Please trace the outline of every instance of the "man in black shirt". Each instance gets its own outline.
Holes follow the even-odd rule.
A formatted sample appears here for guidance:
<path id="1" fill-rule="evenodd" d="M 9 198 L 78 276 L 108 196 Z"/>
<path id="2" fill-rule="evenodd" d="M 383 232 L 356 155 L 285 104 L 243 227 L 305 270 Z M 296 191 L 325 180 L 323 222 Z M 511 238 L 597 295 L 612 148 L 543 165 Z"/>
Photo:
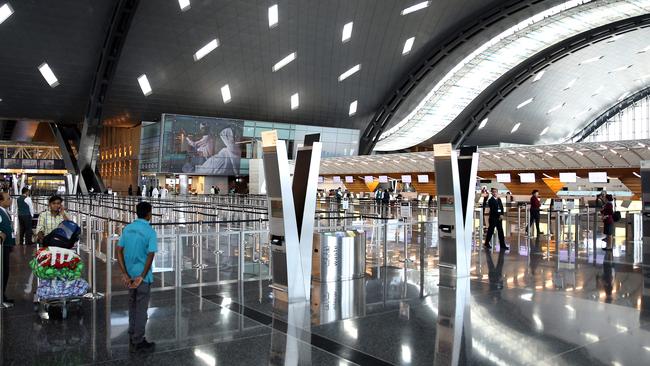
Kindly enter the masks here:
<path id="1" fill-rule="evenodd" d="M 487 202 L 487 206 L 489 209 L 489 217 L 488 221 L 489 225 L 484 246 L 489 249 L 491 247 L 490 242 L 495 229 L 496 228 L 498 232 L 499 242 L 502 249 L 509 250 L 505 243 L 504 231 L 502 225 L 502 218 L 504 214 L 504 207 L 498 194 L 498 190 L 495 188 L 491 188 L 491 196 Z"/>

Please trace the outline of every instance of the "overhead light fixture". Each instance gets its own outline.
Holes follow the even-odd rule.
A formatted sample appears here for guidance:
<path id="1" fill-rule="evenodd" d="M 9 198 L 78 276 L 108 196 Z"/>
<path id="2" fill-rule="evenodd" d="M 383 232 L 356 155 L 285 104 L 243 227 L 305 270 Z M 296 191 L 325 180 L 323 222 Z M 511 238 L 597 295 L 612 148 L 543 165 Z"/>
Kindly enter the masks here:
<path id="1" fill-rule="evenodd" d="M 279 18 L 278 13 L 278 6 L 279 5 L 275 4 L 268 8 L 268 18 L 269 28 L 271 28 L 275 27 L 278 23 Z"/>
<path id="2" fill-rule="evenodd" d="M 630 93 L 628 90 L 627 92 L 623 93 L 618 99 L 619 102 L 624 100 Z"/>
<path id="3" fill-rule="evenodd" d="M 585 154 L 579 150 L 576 150 L 575 152 L 580 155 L 582 156 Z"/>
<path id="4" fill-rule="evenodd" d="M 291 106 L 291 110 L 294 110 L 298 108 L 299 106 L 299 95 L 300 94 L 296 93 L 291 96 L 290 101 Z"/>
<path id="5" fill-rule="evenodd" d="M 543 173 L 543 176 L 546 178 L 550 179 L 554 179 L 553 177 L 545 173 Z"/>
<path id="6" fill-rule="evenodd" d="M 38 69 L 48 84 L 53 88 L 59 85 L 59 82 L 57 78 L 47 63 L 43 62 L 38 68 Z"/>
<path id="7" fill-rule="evenodd" d="M 529 104 L 535 99 L 533 98 L 529 98 L 531 99 L 526 100 L 518 105 L 516 108 L 516 109 L 520 109 Z"/>
<path id="8" fill-rule="evenodd" d="M 190 9 L 190 0 L 178 0 L 179 5 L 182 12 L 183 12 Z"/>
<path id="9" fill-rule="evenodd" d="M 545 152 L 546 155 L 553 157 L 553 156 L 554 155 L 549 152 Z"/>
<path id="10" fill-rule="evenodd" d="M 541 153 L 544 151 L 540 149 L 538 149 L 540 148 L 535 148 L 536 153 Z"/>
<path id="11" fill-rule="evenodd" d="M 349 106 L 349 116 L 352 116 L 356 114 L 357 110 L 357 100 L 351 102 Z"/>
<path id="12" fill-rule="evenodd" d="M 479 130 L 484 128 L 486 125 L 488 121 L 488 120 L 487 116 L 486 118 L 482 120 L 478 127 Z"/>
<path id="13" fill-rule="evenodd" d="M 602 85 L 600 86 L 596 89 L 596 90 L 591 96 L 593 97 L 598 95 L 604 88 L 604 86 Z"/>
<path id="14" fill-rule="evenodd" d="M 575 116 L 573 118 L 575 119 L 582 116 L 583 115 L 591 111 L 592 108 L 591 107 L 587 109 L 580 112 Z"/>
<path id="15" fill-rule="evenodd" d="M 148 95 L 152 94 L 152 89 L 149 82 L 147 77 L 146 74 L 142 74 L 142 75 L 137 78 L 139 79 L 137 79 L 142 91 L 145 96 L 150 96 Z"/>
<path id="16" fill-rule="evenodd" d="M 543 71 L 538 72 L 535 76 L 532 82 L 536 82 L 540 80 L 543 76 L 545 72 L 545 70 L 541 70 Z"/>
<path id="17" fill-rule="evenodd" d="M 575 78 L 570 81 L 569 82 L 565 87 L 563 90 L 567 90 L 571 88 L 575 83 L 577 80 L 577 78 Z"/>
<path id="18" fill-rule="evenodd" d="M 201 48 L 193 55 L 194 61 L 197 61 L 201 59 L 211 52 L 219 46 L 219 40 L 215 38 Z"/>
<path id="19" fill-rule="evenodd" d="M 221 88 L 221 91 L 223 102 L 227 104 L 228 103 L 231 101 L 231 94 L 230 89 L 228 83 Z"/>
<path id="20" fill-rule="evenodd" d="M 357 64 L 348 70 L 343 73 L 338 77 L 338 81 L 340 82 L 351 76 L 360 70 L 361 66 L 361 64 Z"/>
<path id="21" fill-rule="evenodd" d="M 542 136 L 546 134 L 548 132 L 549 128 L 548 126 L 544 128 L 540 134 L 540 136 Z"/>
<path id="22" fill-rule="evenodd" d="M 522 158 L 526 158 L 525 155 L 521 154 L 523 153 L 518 153 L 518 155 Z"/>
<path id="23" fill-rule="evenodd" d="M 650 50 L 650 46 L 646 46 L 646 47 L 636 53 L 644 53 Z"/>
<path id="24" fill-rule="evenodd" d="M 5 3 L 4 5 L 0 6 L 0 25 L 14 13 L 13 9 L 10 5 L 9 3 Z"/>
<path id="25" fill-rule="evenodd" d="M 344 25 L 342 32 L 342 42 L 346 42 L 347 41 L 351 38 L 353 26 L 353 22 L 349 22 Z"/>
<path id="26" fill-rule="evenodd" d="M 615 35 L 610 39 L 606 42 L 609 43 L 610 43 L 622 38 L 623 36 L 622 34 L 618 34 L 616 35 Z"/>
<path id="27" fill-rule="evenodd" d="M 296 59 L 296 52 L 293 52 L 285 57 L 279 61 L 272 67 L 272 71 L 275 72 L 281 69 Z"/>
<path id="28" fill-rule="evenodd" d="M 425 2 L 418 3 L 409 7 L 406 8 L 401 11 L 401 15 L 405 15 L 424 9 L 428 7 L 429 5 L 429 1 L 423 1 Z"/>
<path id="29" fill-rule="evenodd" d="M 608 72 L 611 73 L 609 74 L 613 73 L 626 70 L 627 69 L 632 67 L 633 66 L 631 63 L 630 65 L 624 66 L 619 67 Z"/>
<path id="30" fill-rule="evenodd" d="M 512 133 L 516 132 L 519 128 L 521 124 L 522 123 L 516 123 L 511 130 L 511 134 Z"/>
<path id="31" fill-rule="evenodd" d="M 633 172 L 633 175 L 637 177 L 637 178 L 641 178 L 641 177 L 637 172 Z"/>
<path id="32" fill-rule="evenodd" d="M 587 59 L 579 63 L 578 65 L 583 65 L 595 62 L 603 58 L 605 56 L 598 56 L 600 57 L 595 57 Z"/>
<path id="33" fill-rule="evenodd" d="M 646 145 L 640 142 L 639 141 L 638 146 L 642 148 L 646 147 Z"/>
<path id="34" fill-rule="evenodd" d="M 558 110 L 566 105 L 566 103 L 561 103 L 563 104 L 559 104 L 553 107 L 547 111 L 547 114 L 550 114 Z"/>
<path id="35" fill-rule="evenodd" d="M 405 41 L 402 53 L 402 55 L 408 54 L 411 50 L 414 43 L 415 37 L 410 37 L 412 38 L 409 38 Z"/>

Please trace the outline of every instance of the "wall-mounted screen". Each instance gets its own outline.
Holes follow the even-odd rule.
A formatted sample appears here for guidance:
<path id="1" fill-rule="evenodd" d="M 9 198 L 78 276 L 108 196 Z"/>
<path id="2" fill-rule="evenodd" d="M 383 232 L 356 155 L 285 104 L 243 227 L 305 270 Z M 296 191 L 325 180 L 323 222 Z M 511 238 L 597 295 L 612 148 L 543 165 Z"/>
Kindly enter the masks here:
<path id="1" fill-rule="evenodd" d="M 411 183 L 412 181 L 411 175 L 402 175 L 401 179 L 403 183 Z"/>
<path id="2" fill-rule="evenodd" d="M 511 177 L 509 173 L 499 173 L 501 174 L 496 174 L 496 178 L 498 183 L 510 183 L 511 181 Z"/>
<path id="3" fill-rule="evenodd" d="M 341 183 L 342 181 L 340 176 L 333 176 L 333 183 Z"/>
<path id="4" fill-rule="evenodd" d="M 353 176 L 345 176 L 345 183 L 353 183 L 354 181 Z"/>
<path id="5" fill-rule="evenodd" d="M 607 172 L 589 172 L 589 182 L 592 183 L 607 183 L 608 179 Z"/>
<path id="6" fill-rule="evenodd" d="M 379 183 L 388 183 L 388 177 L 386 176 L 379 176 Z"/>
<path id="7" fill-rule="evenodd" d="M 523 183 L 535 183 L 536 180 L 535 173 L 519 173 L 520 182 Z"/>
<path id="8" fill-rule="evenodd" d="M 318 179 L 318 183 L 324 183 L 324 178 L 323 176 L 319 176 Z"/>
<path id="9" fill-rule="evenodd" d="M 427 175 L 417 175 L 418 183 L 428 183 L 429 181 L 429 176 Z"/>
<path id="10" fill-rule="evenodd" d="M 563 173 L 560 173 L 559 176 L 560 182 L 565 183 L 574 183 L 578 180 L 577 179 L 576 173 L 572 172 L 567 172 Z"/>
<path id="11" fill-rule="evenodd" d="M 374 179 L 374 177 L 372 176 L 365 176 L 364 181 L 366 183 L 373 183 Z"/>

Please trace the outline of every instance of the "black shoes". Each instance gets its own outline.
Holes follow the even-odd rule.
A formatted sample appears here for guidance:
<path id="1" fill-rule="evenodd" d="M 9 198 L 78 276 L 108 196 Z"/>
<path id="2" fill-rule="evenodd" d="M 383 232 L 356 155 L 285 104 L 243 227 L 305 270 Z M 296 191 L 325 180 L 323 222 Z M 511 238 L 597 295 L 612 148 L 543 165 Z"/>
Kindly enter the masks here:
<path id="1" fill-rule="evenodd" d="M 484 244 L 483 248 L 484 247 L 486 249 L 491 249 L 492 248 L 491 245 L 487 244 Z"/>
<path id="2" fill-rule="evenodd" d="M 500 248 L 505 251 L 507 251 L 511 249 L 507 246 L 501 246 Z"/>
<path id="3" fill-rule="evenodd" d="M 145 339 L 143 339 L 143 341 L 139 343 L 135 344 L 131 342 L 129 342 L 129 351 L 133 353 L 149 353 L 154 351 L 155 349 L 155 342 L 149 342 Z"/>

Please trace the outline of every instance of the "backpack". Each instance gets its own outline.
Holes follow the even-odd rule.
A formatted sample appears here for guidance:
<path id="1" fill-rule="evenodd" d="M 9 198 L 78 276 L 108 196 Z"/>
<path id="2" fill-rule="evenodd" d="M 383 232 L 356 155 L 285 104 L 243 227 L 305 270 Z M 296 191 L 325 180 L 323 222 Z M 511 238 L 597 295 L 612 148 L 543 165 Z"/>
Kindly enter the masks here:
<path id="1" fill-rule="evenodd" d="M 614 211 L 613 216 L 613 221 L 615 222 L 619 222 L 621 219 L 621 212 L 619 211 Z"/>
<path id="2" fill-rule="evenodd" d="M 80 227 L 74 222 L 69 220 L 65 220 L 56 228 L 43 238 L 43 245 L 47 247 L 51 246 L 54 247 L 59 247 L 69 249 L 71 249 L 79 239 L 81 231 Z"/>

